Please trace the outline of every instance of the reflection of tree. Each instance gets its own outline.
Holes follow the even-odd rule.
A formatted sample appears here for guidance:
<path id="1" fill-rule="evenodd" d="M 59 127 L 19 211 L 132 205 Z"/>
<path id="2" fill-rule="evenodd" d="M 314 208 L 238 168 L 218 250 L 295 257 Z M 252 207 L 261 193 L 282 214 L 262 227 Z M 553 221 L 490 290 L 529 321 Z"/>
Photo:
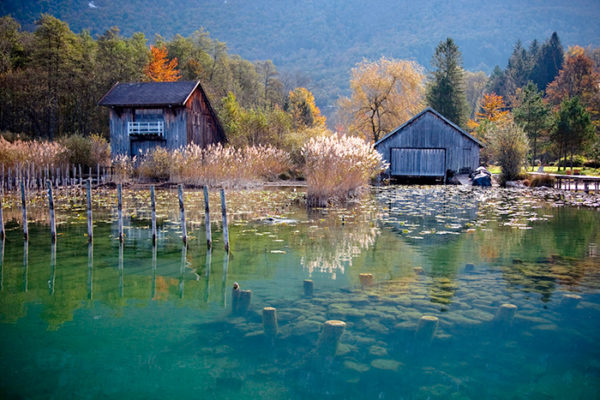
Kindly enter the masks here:
<path id="1" fill-rule="evenodd" d="M 361 206 L 348 209 L 333 210 L 320 214 L 318 209 L 313 211 L 311 216 L 315 225 L 309 226 L 306 233 L 306 237 L 301 239 L 301 263 L 311 276 L 316 271 L 331 275 L 332 279 L 336 279 L 338 273 L 344 274 L 347 267 L 352 266 L 353 260 L 366 250 L 374 245 L 380 231 L 373 223 L 374 218 L 373 214 L 374 210 L 371 198 L 365 200 Z"/>

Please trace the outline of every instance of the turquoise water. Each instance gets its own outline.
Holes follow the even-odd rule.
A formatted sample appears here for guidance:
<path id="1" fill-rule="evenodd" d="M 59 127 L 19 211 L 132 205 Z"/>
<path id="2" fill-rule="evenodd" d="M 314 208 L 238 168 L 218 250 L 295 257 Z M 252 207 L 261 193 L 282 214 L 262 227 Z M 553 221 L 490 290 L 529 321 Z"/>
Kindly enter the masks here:
<path id="1" fill-rule="evenodd" d="M 79 191 L 57 193 L 58 240 L 55 247 L 51 244 L 43 194 L 30 194 L 30 243 L 23 242 L 17 198 L 4 197 L 7 236 L 0 250 L 0 397 L 42 399 L 149 398 L 384 399 L 592 399 L 600 397 L 600 212 L 590 209 L 554 206 L 533 192 L 435 187 L 397 187 L 374 189 L 364 200 L 346 208 L 305 210 L 299 193 L 287 190 L 228 192 L 232 255 L 224 255 L 217 194 L 211 197 L 214 249 L 209 253 L 205 245 L 202 192 L 186 192 L 189 247 L 182 247 L 176 191 L 158 192 L 159 238 L 154 250 L 149 231 L 148 192 L 125 191 L 125 240 L 121 247 L 118 242 L 114 191 L 101 190 L 94 193 L 94 245 L 87 245 L 84 201 Z M 347 324 L 333 355 L 320 350 L 319 336 L 325 320 L 342 320 Z M 249 311 L 232 313 L 232 283 L 253 291 Z M 262 308 L 269 306 L 277 308 L 278 332 L 275 338 L 263 334 Z M 416 329 L 422 315 L 439 318 L 433 337 Z M 499 307 L 507 302 L 517 307 L 513 317 L 496 317 Z M 302 285 L 305 278 L 314 281 L 313 296 L 305 296 Z M 373 274 L 373 285 L 360 285 L 359 273 Z"/>

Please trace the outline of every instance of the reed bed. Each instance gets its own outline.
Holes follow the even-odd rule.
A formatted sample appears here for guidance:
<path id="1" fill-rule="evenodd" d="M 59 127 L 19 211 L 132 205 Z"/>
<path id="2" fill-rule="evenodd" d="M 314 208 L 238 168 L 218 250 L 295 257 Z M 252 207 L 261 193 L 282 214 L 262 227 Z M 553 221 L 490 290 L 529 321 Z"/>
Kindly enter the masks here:
<path id="1" fill-rule="evenodd" d="M 330 136 L 311 138 L 303 147 L 302 152 L 305 159 L 305 165 L 304 172 L 307 184 L 307 203 L 312 206 L 326 206 L 332 202 L 345 201 L 360 194 L 368 184 L 370 179 L 374 177 L 386 168 L 381 156 L 371 145 L 360 138 L 336 134 Z"/>
<path id="2" fill-rule="evenodd" d="M 172 152 L 162 149 L 157 149 L 145 155 L 138 164 L 136 170 L 138 176 L 142 179 L 158 181 L 166 181 L 201 186 L 244 187 L 265 180 L 271 180 L 291 168 L 290 156 L 284 151 L 271 146 L 250 146 L 242 148 L 226 147 L 219 145 L 209 145 L 206 149 L 192 143 L 183 148 Z"/>
<path id="3" fill-rule="evenodd" d="M 67 147 L 57 142 L 37 141 L 25 141 L 18 139 L 11 142 L 0 136 L 0 165 L 3 165 L 5 169 L 12 168 L 23 168 L 32 164 L 36 169 L 42 169 L 48 167 L 56 167 L 66 164 Z"/>

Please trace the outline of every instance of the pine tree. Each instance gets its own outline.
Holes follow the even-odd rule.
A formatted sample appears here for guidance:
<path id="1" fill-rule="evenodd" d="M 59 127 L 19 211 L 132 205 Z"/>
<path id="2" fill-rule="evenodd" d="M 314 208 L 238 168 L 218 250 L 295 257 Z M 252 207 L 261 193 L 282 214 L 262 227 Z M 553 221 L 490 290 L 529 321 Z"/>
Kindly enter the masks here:
<path id="1" fill-rule="evenodd" d="M 531 73 L 530 78 L 536 85 L 539 90 L 545 91 L 548 84 L 554 80 L 562 66 L 564 58 L 564 52 L 558 36 L 556 32 L 554 32 L 548 41 L 543 44 L 535 60 Z"/>
<path id="2" fill-rule="evenodd" d="M 464 81 L 462 65 L 462 56 L 457 46 L 451 38 L 447 38 L 447 40 L 439 43 L 432 59 L 432 64 L 435 70 L 432 74 L 432 78 L 427 90 L 426 100 L 429 106 L 430 106 L 450 120 L 460 126 L 465 126 L 468 116 L 468 106 L 464 86 Z"/>
<path id="3" fill-rule="evenodd" d="M 545 134 L 549 127 L 550 107 L 543 101 L 542 92 L 538 91 L 536 85 L 530 81 L 522 90 L 519 95 L 517 101 L 518 105 L 513 110 L 514 121 L 521 126 L 526 133 L 531 143 L 532 160 L 533 164 L 537 158 L 538 142 L 541 137 Z"/>
<path id="4" fill-rule="evenodd" d="M 564 99 L 556 116 L 552 134 L 552 139 L 558 147 L 559 153 L 559 157 L 570 155 L 572 165 L 573 158 L 574 154 L 583 151 L 586 147 L 594 138 L 594 127 L 592 123 L 590 115 L 581 103 L 578 97 Z"/>

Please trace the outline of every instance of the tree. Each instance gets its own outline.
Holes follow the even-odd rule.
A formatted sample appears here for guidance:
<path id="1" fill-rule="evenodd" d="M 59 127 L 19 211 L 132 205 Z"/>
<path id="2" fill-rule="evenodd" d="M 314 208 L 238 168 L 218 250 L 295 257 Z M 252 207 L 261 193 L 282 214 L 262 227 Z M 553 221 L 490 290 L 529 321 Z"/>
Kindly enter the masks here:
<path id="1" fill-rule="evenodd" d="M 502 181 L 504 182 L 516 179 L 520 173 L 522 168 L 525 164 L 528 147 L 528 141 L 525 132 L 509 118 L 501 122 L 491 124 L 490 129 L 490 148 L 492 156 L 502 168 Z"/>
<path id="2" fill-rule="evenodd" d="M 594 139 L 594 127 L 591 120 L 590 114 L 585 110 L 578 97 L 566 98 L 561 104 L 559 109 L 556 115 L 551 137 L 559 149 L 559 157 L 570 155 L 572 167 L 574 153 L 582 152 L 589 143 Z"/>
<path id="3" fill-rule="evenodd" d="M 581 103 L 587 110 L 596 126 L 600 128 L 600 73 L 594 64 L 594 61 L 588 56 L 583 48 L 578 46 L 575 46 L 570 48 L 565 59 L 563 67 L 554 81 L 548 85 L 547 92 L 547 97 L 550 103 L 556 106 L 560 105 L 563 101 L 574 97 L 578 97 Z"/>
<path id="4" fill-rule="evenodd" d="M 315 104 L 315 100 L 313 95 L 307 88 L 299 87 L 289 92 L 288 98 L 285 109 L 290 115 L 292 119 L 292 124 L 295 129 L 302 129 L 316 127 L 325 127 L 326 118 L 322 116 L 320 110 Z"/>
<path id="5" fill-rule="evenodd" d="M 382 58 L 374 62 L 362 61 L 352 70 L 350 83 L 351 97 L 339 99 L 338 110 L 341 119 L 345 122 L 347 131 L 351 134 L 360 136 L 368 140 L 377 141 L 386 133 L 404 122 L 417 113 L 422 109 L 424 90 L 424 76 L 422 67 L 415 62 L 411 61 Z"/>
<path id="6" fill-rule="evenodd" d="M 488 78 L 484 71 L 480 71 L 476 72 L 464 71 L 465 85 L 465 92 L 468 104 L 470 109 L 469 116 L 472 119 L 479 108 L 479 107 L 485 91 Z"/>
<path id="7" fill-rule="evenodd" d="M 427 92 L 427 103 L 433 108 L 450 120 L 460 126 L 464 126 L 467 120 L 468 114 L 468 105 L 465 93 L 464 84 L 464 76 L 462 66 L 462 56 L 457 46 L 451 38 L 447 38 L 446 41 L 440 42 L 436 48 L 435 53 L 432 59 L 432 65 L 435 69 L 432 74 L 431 80 Z"/>
<path id="8" fill-rule="evenodd" d="M 542 92 L 537 90 L 537 86 L 531 81 L 517 94 L 517 105 L 513 110 L 514 121 L 521 126 L 526 133 L 532 146 L 532 164 L 537 160 L 538 141 L 547 131 L 549 127 L 549 123 L 550 109 L 543 100 Z"/>
<path id="9" fill-rule="evenodd" d="M 542 45 L 538 52 L 529 78 L 536 84 L 538 90 L 545 91 L 548 84 L 554 80 L 562 66 L 564 58 L 564 52 L 558 36 L 555 31 L 550 38 Z"/>
<path id="10" fill-rule="evenodd" d="M 151 80 L 157 82 L 171 82 L 179 80 L 181 76 L 177 69 L 178 62 L 177 58 L 174 58 L 169 61 L 167 58 L 167 51 L 166 47 L 155 47 L 150 44 L 150 50 L 151 56 L 149 62 L 144 69 L 145 76 Z"/>

